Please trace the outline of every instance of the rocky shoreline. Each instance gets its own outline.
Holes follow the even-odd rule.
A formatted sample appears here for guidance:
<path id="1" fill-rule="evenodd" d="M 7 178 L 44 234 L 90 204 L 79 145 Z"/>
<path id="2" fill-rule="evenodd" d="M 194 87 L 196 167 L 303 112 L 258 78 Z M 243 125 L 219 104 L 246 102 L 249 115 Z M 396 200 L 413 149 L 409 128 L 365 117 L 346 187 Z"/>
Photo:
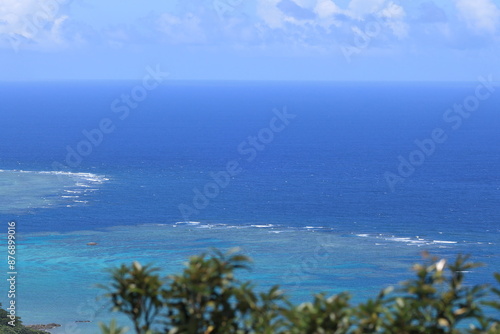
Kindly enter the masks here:
<path id="1" fill-rule="evenodd" d="M 39 330 L 44 331 L 59 327 L 62 325 L 54 323 L 49 323 L 51 324 L 42 324 L 26 325 L 25 327 L 36 330 Z"/>
<path id="2" fill-rule="evenodd" d="M 61 327 L 61 325 L 59 324 L 54 323 L 51 323 L 47 324 L 42 324 L 26 325 L 25 327 L 35 330 L 44 331 L 46 331 L 54 328 Z M 92 321 L 86 320 L 82 320 L 78 321 L 75 321 L 75 323 L 89 323 Z"/>

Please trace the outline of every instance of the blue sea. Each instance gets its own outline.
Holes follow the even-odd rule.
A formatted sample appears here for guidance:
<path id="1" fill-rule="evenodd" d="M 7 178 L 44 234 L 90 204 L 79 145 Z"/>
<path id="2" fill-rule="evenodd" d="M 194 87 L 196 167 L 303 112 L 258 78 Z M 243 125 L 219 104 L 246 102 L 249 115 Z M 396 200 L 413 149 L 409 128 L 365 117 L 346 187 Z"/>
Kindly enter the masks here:
<path id="1" fill-rule="evenodd" d="M 0 220 L 3 227 L 4 277 L 8 279 L 7 250 L 7 222 L 16 221 L 16 310 L 26 324 L 53 322 L 63 325 L 52 333 L 97 333 L 97 322 L 118 318 L 122 324 L 129 324 L 125 318 L 111 312 L 96 284 L 110 282 L 106 269 L 137 260 L 161 267 L 164 274 L 180 272 L 188 257 L 215 247 L 226 250 L 236 246 L 253 258 L 252 270 L 239 272 L 241 280 L 252 279 L 261 290 L 277 284 L 297 303 L 310 300 L 313 293 L 323 291 L 329 294 L 351 291 L 354 304 L 374 295 L 381 289 L 411 277 L 411 265 L 422 260 L 422 251 L 451 259 L 461 252 L 486 265 L 468 273 L 468 284 L 494 283 L 492 273 L 500 270 L 500 86 L 488 83 L 487 76 L 477 82 L 457 83 L 221 82 L 165 82 L 157 87 L 145 87 L 141 81 L 0 83 Z M 7 279 L 0 286 L 0 303 L 9 305 Z"/>

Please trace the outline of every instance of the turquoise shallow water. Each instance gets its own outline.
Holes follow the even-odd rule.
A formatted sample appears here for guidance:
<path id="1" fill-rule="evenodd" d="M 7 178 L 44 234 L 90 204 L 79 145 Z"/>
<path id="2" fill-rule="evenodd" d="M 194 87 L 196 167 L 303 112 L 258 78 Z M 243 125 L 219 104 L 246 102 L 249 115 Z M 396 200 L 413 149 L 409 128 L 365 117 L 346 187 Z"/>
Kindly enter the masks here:
<path id="1" fill-rule="evenodd" d="M 353 291 L 355 303 L 375 295 L 380 289 L 408 278 L 411 266 L 419 258 L 419 254 L 423 249 L 445 256 L 473 249 L 476 245 L 452 240 L 454 235 L 443 235 L 442 240 L 427 240 L 415 237 L 397 238 L 387 235 L 370 235 L 340 234 L 331 228 L 295 228 L 267 225 L 232 226 L 191 222 L 172 224 L 152 224 L 107 228 L 100 231 L 84 231 L 68 233 L 35 234 L 23 236 L 19 250 L 19 308 L 31 323 L 57 322 L 64 325 L 53 333 L 67 333 L 75 326 L 83 333 L 95 333 L 96 322 L 107 321 L 117 315 L 110 314 L 106 303 L 95 298 L 104 292 L 94 286 L 98 283 L 106 283 L 106 269 L 137 260 L 143 263 L 151 263 L 162 268 L 164 274 L 180 272 L 187 258 L 213 247 L 224 249 L 239 247 L 254 260 L 252 271 L 240 271 L 239 279 L 254 281 L 260 289 L 267 289 L 277 283 L 297 302 L 307 301 L 313 293 L 323 291 L 332 294 L 344 291 Z M 490 270 L 480 269 L 470 275 L 473 281 L 483 280 Z M 87 242 L 97 242 L 97 246 L 88 246 Z M 124 318 L 118 317 L 123 324 L 129 323 Z M 489 245 L 493 253 L 497 245 Z M 92 321 L 89 323 L 75 323 L 75 321 Z"/>

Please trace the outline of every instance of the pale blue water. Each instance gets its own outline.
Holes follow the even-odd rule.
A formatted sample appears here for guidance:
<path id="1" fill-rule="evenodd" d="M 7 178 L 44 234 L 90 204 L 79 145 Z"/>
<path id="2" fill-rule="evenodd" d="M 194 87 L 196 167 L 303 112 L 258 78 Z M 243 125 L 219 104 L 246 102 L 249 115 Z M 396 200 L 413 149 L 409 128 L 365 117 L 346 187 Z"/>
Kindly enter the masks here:
<path id="1" fill-rule="evenodd" d="M 97 322 L 112 317 L 93 299 L 101 292 L 93 285 L 105 281 L 104 268 L 134 261 L 153 262 L 169 273 L 179 271 L 187 257 L 214 246 L 225 249 L 239 246 L 256 261 L 252 273 L 241 272 L 241 277 L 251 279 L 264 288 L 280 283 L 296 302 L 307 300 L 312 292 L 325 291 L 334 293 L 350 289 L 358 302 L 384 287 L 410 277 L 410 265 L 419 260 L 423 250 L 452 258 L 455 253 L 468 253 L 488 266 L 470 273 L 470 283 L 492 283 L 492 272 L 500 270 L 498 248 L 500 237 L 500 131 L 500 88 L 482 101 L 458 127 L 457 114 L 446 114 L 446 110 L 474 95 L 478 83 L 450 84 L 261 83 L 168 83 L 153 91 L 124 117 L 126 104 L 111 105 L 123 94 L 129 94 L 138 82 L 98 82 L 90 83 L 3 83 L 0 88 L 0 218 L 7 233 L 6 221 L 18 221 L 18 311 L 26 323 L 57 322 L 66 325 L 55 333 L 70 333 L 72 325 L 82 333 L 95 333 Z M 436 128 L 442 129 L 445 137 L 405 181 L 391 188 L 386 179 L 386 172 L 398 174 L 399 155 L 407 160 L 418 147 L 414 142 L 429 139 Z M 68 149 L 85 153 L 66 160 Z M 95 135 L 99 126 L 109 133 Z M 2 304 L 8 302 L 5 293 L 0 293 Z M 97 242 L 98 246 L 87 246 L 87 242 Z M 89 319 L 92 323 L 74 323 Z"/>

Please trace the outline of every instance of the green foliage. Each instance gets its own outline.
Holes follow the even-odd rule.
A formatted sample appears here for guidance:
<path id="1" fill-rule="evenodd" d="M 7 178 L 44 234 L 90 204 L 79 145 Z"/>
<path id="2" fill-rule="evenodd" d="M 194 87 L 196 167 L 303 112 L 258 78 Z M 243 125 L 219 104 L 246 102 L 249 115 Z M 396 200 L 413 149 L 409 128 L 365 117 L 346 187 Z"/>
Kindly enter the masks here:
<path id="1" fill-rule="evenodd" d="M 234 250 L 225 254 L 217 250 L 192 257 L 181 274 L 169 276 L 163 282 L 156 273 L 157 269 L 135 263 L 130 267 L 122 266 L 112 271 L 113 282 L 107 295 L 111 300 L 114 309 L 128 315 L 134 323 L 136 333 L 243 334 L 321 334 L 325 333 L 342 334 L 385 333 L 410 334 L 424 333 L 435 334 L 454 334 L 469 333 L 500 334 L 500 319 L 485 315 L 485 308 L 500 312 L 500 289 L 483 286 L 468 286 L 464 284 L 464 273 L 478 266 L 468 261 L 467 257 L 459 256 L 451 263 L 426 255 L 426 263 L 414 266 L 415 278 L 402 283 L 395 289 L 390 287 L 380 292 L 377 297 L 355 306 L 349 304 L 350 296 L 347 292 L 328 297 L 324 294 L 315 295 L 312 302 L 294 305 L 275 286 L 266 292 L 257 293 L 251 283 L 237 280 L 234 275 L 236 270 L 249 268 L 250 259 Z M 113 322 L 109 327 L 101 325 L 102 332 L 108 334 L 124 334 Z M 500 284 L 500 274 L 495 274 L 496 278 Z M 494 299 L 486 299 L 493 294 Z"/>
<path id="2" fill-rule="evenodd" d="M 286 320 L 284 333 L 296 334 L 303 333 L 346 333 L 352 325 L 352 319 L 353 311 L 349 306 L 350 295 L 343 293 L 338 295 L 326 298 L 324 294 L 316 294 L 312 303 L 306 303 L 296 306 L 289 303 L 289 308 L 283 310 L 283 314 Z"/>
<path id="3" fill-rule="evenodd" d="M 253 330 L 258 330 L 262 333 L 273 333 L 272 329 L 278 326 L 277 319 L 280 307 L 276 304 L 282 299 L 281 293 L 276 286 L 264 293 L 256 294 L 252 285 L 248 282 L 241 282 L 235 279 L 234 274 L 235 269 L 249 269 L 248 264 L 251 259 L 232 250 L 225 254 L 217 250 L 213 250 L 211 254 L 204 254 L 192 257 L 182 275 L 176 275 L 170 276 L 170 285 L 165 293 L 168 312 L 165 329 L 165 333 L 247 333 Z"/>
<path id="4" fill-rule="evenodd" d="M 129 316 L 133 322 L 137 333 L 151 333 L 156 319 L 156 327 L 163 326 L 165 333 L 247 333 L 256 328 L 262 333 L 272 333 L 273 326 L 278 326 L 279 307 L 275 304 L 282 299 L 281 294 L 276 287 L 266 293 L 256 294 L 250 282 L 241 282 L 235 279 L 234 271 L 238 269 L 248 269 L 249 259 L 234 250 L 224 254 L 216 249 L 210 253 L 192 257 L 181 275 L 171 275 L 163 283 L 156 274 L 151 274 L 158 269 L 140 266 L 137 262 L 130 267 L 123 266 L 112 271 L 113 282 L 106 296 L 110 297 L 113 304 L 113 309 Z M 161 308 L 163 313 L 159 316 Z"/>
<path id="5" fill-rule="evenodd" d="M 124 334 L 128 332 L 128 328 L 126 327 L 121 327 L 117 326 L 116 321 L 114 318 L 110 323 L 110 325 L 109 327 L 106 325 L 102 323 L 99 323 L 99 326 L 103 334 Z"/>
<path id="6" fill-rule="evenodd" d="M 479 301 L 485 294 L 486 287 L 482 286 L 467 287 L 463 284 L 464 272 L 474 268 L 479 265 L 467 262 L 468 257 L 458 256 L 454 263 L 447 265 L 444 259 L 439 260 L 435 258 L 429 259 L 427 265 L 414 265 L 417 278 L 403 283 L 399 290 L 403 295 L 391 299 L 391 303 L 388 308 L 385 327 L 395 329 L 400 333 L 416 333 L 420 332 L 433 333 L 447 333 L 452 334 L 461 332 L 456 328 L 464 321 L 478 320 L 484 317 Z"/>
<path id="7" fill-rule="evenodd" d="M 237 320 L 246 316 L 255 301 L 255 296 L 251 288 L 245 285 L 238 289 L 237 282 L 234 276 L 235 269 L 247 268 L 246 264 L 248 260 L 244 255 L 230 254 L 225 255 L 215 250 L 213 256 L 207 258 L 206 254 L 192 257 L 182 275 L 173 275 L 169 277 L 170 282 L 169 289 L 164 292 L 168 314 L 165 328 L 167 332 L 174 330 L 178 333 L 186 333 L 225 332 L 238 329 L 240 325 Z"/>
<path id="8" fill-rule="evenodd" d="M 36 330 L 25 327 L 22 323 L 21 318 L 16 316 L 15 325 L 16 326 L 12 326 L 8 324 L 11 320 L 8 316 L 10 314 L 6 310 L 2 309 L 0 303 L 0 333 L 3 334 L 46 334 L 46 332 Z"/>
<path id="9" fill-rule="evenodd" d="M 148 332 L 155 318 L 163 306 L 162 297 L 162 286 L 164 282 L 160 280 L 160 277 L 155 273 L 159 269 L 148 266 L 142 266 L 138 262 L 134 262 L 130 267 L 123 265 L 119 268 L 111 271 L 113 283 L 110 287 L 102 287 L 110 291 L 106 296 L 110 297 L 114 306 L 113 310 L 122 312 L 128 316 L 134 324 L 135 329 L 137 334 L 144 334 Z"/>
<path id="10" fill-rule="evenodd" d="M 491 317 L 489 318 L 481 318 L 481 324 L 484 329 L 490 324 L 491 324 L 489 329 L 488 334 L 500 334 L 500 319 L 496 319 Z M 493 294 L 497 296 L 496 300 L 486 301 L 481 303 L 492 308 L 496 310 L 500 315 L 500 289 L 495 287 L 491 289 Z M 498 283 L 500 288 L 500 273 L 495 273 L 494 276 Z"/>

